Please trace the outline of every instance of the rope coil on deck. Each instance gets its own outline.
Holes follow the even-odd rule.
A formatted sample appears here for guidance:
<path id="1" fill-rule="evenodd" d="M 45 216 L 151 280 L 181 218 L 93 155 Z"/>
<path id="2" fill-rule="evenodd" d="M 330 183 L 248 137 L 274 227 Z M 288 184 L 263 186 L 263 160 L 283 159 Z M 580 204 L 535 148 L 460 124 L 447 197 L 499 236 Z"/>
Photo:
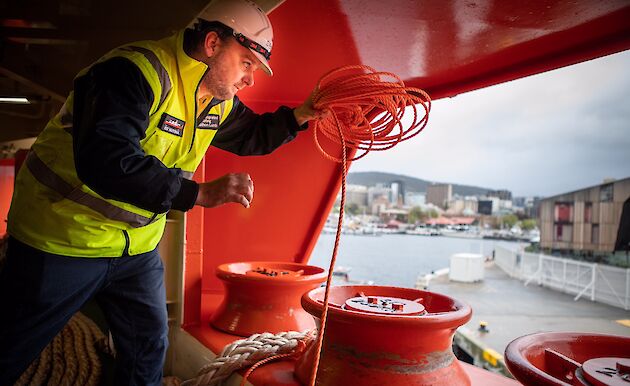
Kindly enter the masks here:
<path id="1" fill-rule="evenodd" d="M 107 338 L 93 321 L 81 313 L 76 313 L 64 328 L 42 352 L 39 356 L 21 376 L 15 384 L 16 386 L 29 385 L 98 385 L 101 377 L 101 365 L 97 350 L 111 354 Z"/>

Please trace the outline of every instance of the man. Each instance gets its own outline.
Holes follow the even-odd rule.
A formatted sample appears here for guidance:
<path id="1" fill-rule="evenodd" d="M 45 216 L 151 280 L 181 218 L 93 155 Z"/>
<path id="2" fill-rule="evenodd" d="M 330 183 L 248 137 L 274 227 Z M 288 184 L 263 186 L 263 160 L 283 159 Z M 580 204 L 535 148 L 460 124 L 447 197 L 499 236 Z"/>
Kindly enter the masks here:
<path id="1" fill-rule="evenodd" d="M 164 228 L 166 212 L 171 209 L 187 211 L 195 205 L 212 207 L 231 202 L 250 207 L 255 185 L 246 173 L 229 174 L 214 181 L 198 184 L 190 179 L 210 144 L 239 155 L 266 154 L 295 137 L 307 121 L 322 113 L 314 110 L 309 99 L 295 110 L 283 106 L 273 113 L 256 115 L 234 96 L 239 90 L 254 85 L 254 74 L 259 68 L 271 75 L 269 61 L 273 34 L 269 18 L 249 0 L 213 0 L 193 29 L 188 29 L 164 40 L 139 42 L 115 49 L 76 76 L 74 88 L 59 114 L 51 120 L 37 140 L 18 175 L 7 228 L 10 237 L 6 264 L 0 277 L 0 385 L 12 384 L 86 301 L 94 298 L 103 310 L 111 330 L 117 351 L 116 385 L 160 384 L 167 341 L 167 323 L 162 264 L 156 249 Z"/>

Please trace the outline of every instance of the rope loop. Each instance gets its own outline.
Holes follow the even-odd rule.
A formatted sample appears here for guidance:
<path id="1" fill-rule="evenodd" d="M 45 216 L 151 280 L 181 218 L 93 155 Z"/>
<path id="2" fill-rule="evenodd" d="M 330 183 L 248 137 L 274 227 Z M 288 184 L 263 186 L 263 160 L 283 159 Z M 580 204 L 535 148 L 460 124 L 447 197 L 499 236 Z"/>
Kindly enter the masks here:
<path id="1" fill-rule="evenodd" d="M 244 384 L 248 376 L 259 366 L 274 360 L 299 355 L 314 338 L 313 332 L 300 332 L 290 331 L 276 334 L 268 333 L 255 334 L 245 339 L 235 341 L 225 346 L 219 355 L 199 370 L 195 378 L 184 382 L 181 386 L 212 386 L 219 385 L 233 373 L 238 370 L 251 366 L 243 378 L 242 384 Z"/>
<path id="2" fill-rule="evenodd" d="M 363 151 L 349 161 L 358 160 L 371 151 L 383 151 L 391 148 L 400 142 L 413 137 L 423 130 L 427 123 L 432 101 L 427 93 L 418 88 L 406 87 L 404 83 L 397 75 L 387 72 L 379 72 L 368 66 L 362 65 L 350 65 L 332 70 L 320 78 L 313 96 L 313 105 L 315 109 L 329 111 L 331 114 L 315 122 L 313 131 L 316 144 L 318 148 L 326 158 L 339 163 L 344 160 L 335 156 L 321 146 L 319 138 L 324 137 L 333 142 L 351 149 Z M 413 112 L 413 118 L 410 123 L 402 121 L 408 108 Z"/>

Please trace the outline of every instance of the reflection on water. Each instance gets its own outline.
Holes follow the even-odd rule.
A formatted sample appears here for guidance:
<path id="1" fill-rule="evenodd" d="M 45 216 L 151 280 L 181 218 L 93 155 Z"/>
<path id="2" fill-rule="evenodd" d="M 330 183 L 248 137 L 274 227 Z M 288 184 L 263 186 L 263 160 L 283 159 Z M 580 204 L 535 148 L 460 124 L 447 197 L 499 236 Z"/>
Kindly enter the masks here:
<path id="1" fill-rule="evenodd" d="M 392 234 L 393 235 L 366 236 L 342 235 L 336 266 L 351 267 L 350 277 L 354 280 L 371 280 L 377 285 L 389 285 L 407 287 L 413 287 L 418 275 L 429 273 L 432 271 L 448 267 L 450 256 L 456 253 L 480 253 L 486 256 L 491 256 L 494 248 L 499 245 L 511 249 L 518 249 L 519 243 L 480 239 L 469 239 Z M 328 269 L 330 262 L 335 238 L 335 234 L 321 234 L 308 263 Z"/>

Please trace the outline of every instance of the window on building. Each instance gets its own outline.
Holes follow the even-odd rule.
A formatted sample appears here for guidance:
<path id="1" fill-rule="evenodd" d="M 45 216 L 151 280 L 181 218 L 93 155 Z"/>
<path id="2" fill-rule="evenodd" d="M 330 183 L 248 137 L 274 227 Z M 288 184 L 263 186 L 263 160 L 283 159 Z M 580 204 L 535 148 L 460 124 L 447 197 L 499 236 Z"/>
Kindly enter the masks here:
<path id="1" fill-rule="evenodd" d="M 600 201 L 603 202 L 612 202 L 613 200 L 613 184 L 609 184 L 605 185 L 600 186 Z"/>
<path id="2" fill-rule="evenodd" d="M 562 240 L 563 228 L 562 224 L 557 224 L 556 226 L 555 224 L 554 241 L 560 241 Z"/>
<path id="3" fill-rule="evenodd" d="M 599 244 L 599 224 L 593 224 L 591 229 L 591 243 L 594 244 Z"/>
<path id="4" fill-rule="evenodd" d="M 587 202 L 585 203 L 584 212 L 584 223 L 591 223 L 592 221 L 592 204 L 591 202 Z"/>
<path id="5" fill-rule="evenodd" d="M 568 223 L 573 221 L 573 207 L 572 203 L 555 203 L 555 222 L 561 222 Z"/>
<path id="6" fill-rule="evenodd" d="M 554 241 L 565 242 L 572 242 L 573 232 L 573 227 L 572 225 L 562 224 L 556 224 L 554 227 Z"/>

